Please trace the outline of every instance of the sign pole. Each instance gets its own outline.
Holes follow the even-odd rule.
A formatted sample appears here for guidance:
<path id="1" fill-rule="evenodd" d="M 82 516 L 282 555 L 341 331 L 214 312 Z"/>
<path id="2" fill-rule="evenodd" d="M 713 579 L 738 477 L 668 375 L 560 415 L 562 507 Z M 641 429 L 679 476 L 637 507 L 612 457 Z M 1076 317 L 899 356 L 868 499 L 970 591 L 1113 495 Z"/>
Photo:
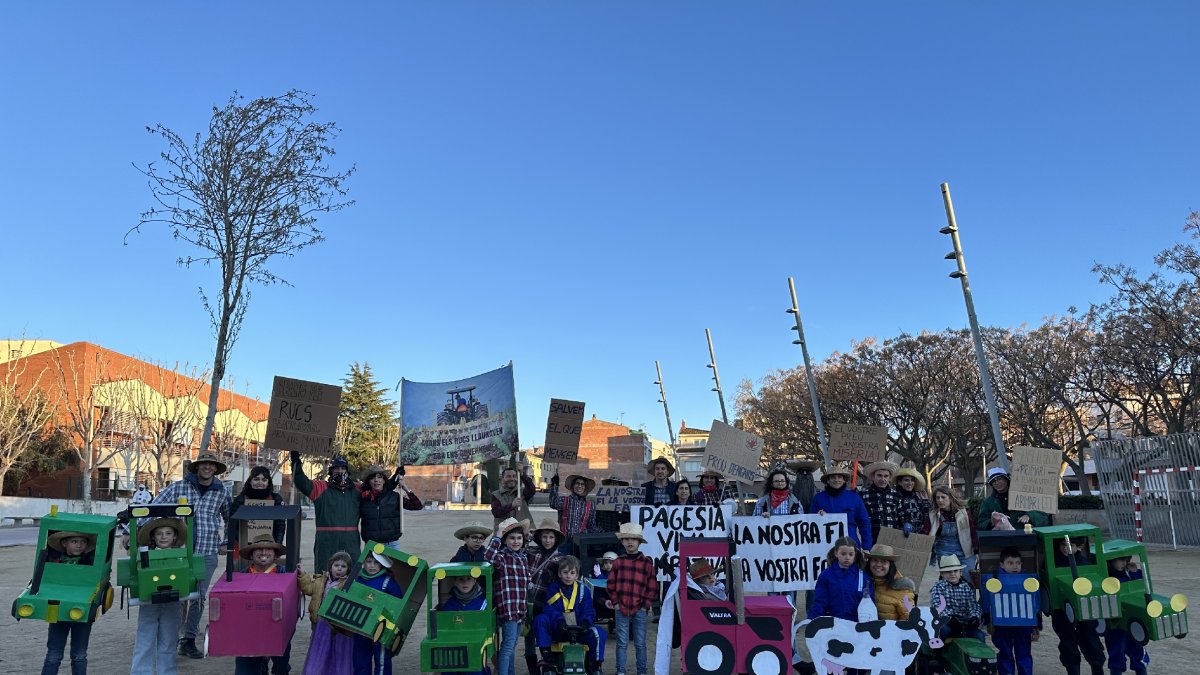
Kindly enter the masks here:
<path id="1" fill-rule="evenodd" d="M 661 374 L 660 362 L 656 359 L 655 363 L 657 375 L 657 380 L 653 383 L 659 386 L 660 392 L 660 397 L 659 401 L 663 406 L 671 446 L 672 462 L 678 464 L 675 433 L 671 422 L 663 378 Z"/>
<path id="2" fill-rule="evenodd" d="M 793 340 L 793 344 L 798 344 L 801 348 L 817 430 L 818 443 L 823 455 L 825 469 L 828 470 L 831 466 L 828 444 L 828 438 L 826 434 L 818 401 L 817 388 L 803 329 L 793 278 L 789 276 L 788 281 L 792 303 L 792 307 L 786 311 L 795 316 L 796 325 L 792 328 L 797 332 L 797 339 Z"/>
<path id="3" fill-rule="evenodd" d="M 727 426 L 729 422 L 720 381 L 710 329 L 706 328 L 705 330 L 709 353 L 710 353 L 710 363 L 706 366 L 711 369 L 713 374 L 712 376 L 715 386 L 712 390 L 717 393 L 720 406 L 722 420 Z M 737 496 L 737 511 L 740 515 L 741 509 L 741 485 L 739 481 L 731 479 L 734 491 Z"/>

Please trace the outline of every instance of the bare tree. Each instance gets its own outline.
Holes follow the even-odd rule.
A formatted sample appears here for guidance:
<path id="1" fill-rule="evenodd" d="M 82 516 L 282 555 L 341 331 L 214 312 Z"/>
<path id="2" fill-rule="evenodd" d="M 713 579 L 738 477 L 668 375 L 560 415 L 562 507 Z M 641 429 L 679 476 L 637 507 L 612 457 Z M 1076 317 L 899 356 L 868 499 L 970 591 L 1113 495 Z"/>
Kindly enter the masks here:
<path id="1" fill-rule="evenodd" d="M 326 161 L 336 153 L 331 144 L 339 131 L 335 123 L 310 121 L 316 111 L 309 94 L 293 89 L 280 96 L 259 98 L 248 101 L 235 93 L 223 108 L 214 108 L 206 137 L 196 134 L 190 142 L 161 123 L 146 130 L 166 141 L 167 149 L 160 154 L 162 166 L 152 162 L 142 170 L 158 206 L 145 212 L 130 234 L 148 223 L 166 224 L 173 236 L 199 249 L 196 254 L 179 257 L 178 263 L 186 268 L 195 263 L 220 265 L 220 288 L 214 301 L 201 287 L 201 300 L 210 317 L 216 339 L 207 412 L 200 445 L 201 452 L 207 450 L 212 436 L 221 381 L 225 378 L 228 358 L 242 326 L 253 284 L 288 283 L 267 268 L 272 259 L 289 256 L 325 238 L 316 225 L 318 214 L 340 210 L 353 204 L 346 196 L 345 183 L 355 169 L 332 173 Z"/>
<path id="2" fill-rule="evenodd" d="M 15 363 L 4 364 L 4 378 L 0 385 L 0 486 L 9 472 L 30 460 L 29 449 L 51 420 L 53 411 L 50 399 L 39 388 L 41 373 L 30 383 L 22 385 L 21 381 L 27 373 L 28 361 L 19 358 Z"/>
<path id="3" fill-rule="evenodd" d="M 138 457 L 135 461 L 139 466 L 143 457 L 147 460 L 146 471 L 151 474 L 155 492 L 174 480 L 197 437 L 205 416 L 200 397 L 207 374 L 194 367 L 177 363 L 169 370 L 160 366 L 147 369 L 144 381 L 147 386 L 135 389 L 128 403 L 138 419 L 141 432 L 137 446 Z"/>

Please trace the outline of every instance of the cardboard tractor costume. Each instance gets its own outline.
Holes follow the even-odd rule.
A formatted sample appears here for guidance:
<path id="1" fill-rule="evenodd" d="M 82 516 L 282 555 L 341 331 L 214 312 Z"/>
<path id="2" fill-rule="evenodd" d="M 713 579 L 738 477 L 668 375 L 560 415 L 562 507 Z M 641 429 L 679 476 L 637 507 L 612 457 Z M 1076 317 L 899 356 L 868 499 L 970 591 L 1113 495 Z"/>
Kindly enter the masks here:
<path id="1" fill-rule="evenodd" d="M 481 672 L 494 656 L 496 649 L 496 624 L 492 582 L 494 570 L 490 563 L 444 563 L 431 566 L 428 574 L 427 635 L 421 642 L 421 671 L 449 673 L 458 672 Z M 483 594 L 482 610 L 439 610 L 449 598 L 456 578 L 465 576 L 474 578 Z"/>
<path id="2" fill-rule="evenodd" d="M 276 572 L 268 574 L 235 571 L 240 560 L 235 562 L 233 549 L 228 550 L 225 572 L 212 587 L 209 596 L 209 618 L 206 638 L 208 654 L 218 656 L 282 656 L 291 641 L 300 615 L 300 596 L 297 567 L 299 556 L 292 553 L 300 551 L 300 507 L 296 505 L 247 506 L 238 509 L 230 518 L 235 521 L 286 521 L 286 550 Z M 253 542 L 243 542 L 243 550 Z"/>
<path id="3" fill-rule="evenodd" d="M 386 547 L 381 543 L 369 541 L 364 547 L 352 569 L 343 583 L 326 593 L 317 615 L 337 628 L 371 638 L 377 643 L 386 645 L 393 654 L 399 653 L 428 592 L 425 577 L 428 571 L 428 563 L 416 556 Z M 373 554 L 387 557 L 393 563 L 381 574 L 389 574 L 403 592 L 402 597 L 397 597 L 358 582 L 363 561 Z"/>
<path id="4" fill-rule="evenodd" d="M 13 602 L 12 614 L 17 620 L 26 619 L 42 620 L 51 623 L 64 622 L 87 623 L 94 621 L 112 606 L 114 592 L 110 583 L 116 518 L 111 516 L 62 513 L 53 505 L 50 514 L 41 520 L 33 577 L 28 585 Z M 88 541 L 84 554 L 72 562 L 55 562 L 64 555 L 61 540 L 79 535 Z"/>
<path id="5" fill-rule="evenodd" d="M 1041 585 L 1037 571 L 1037 536 L 1019 531 L 979 531 L 980 600 L 983 611 L 989 618 L 993 626 L 1036 627 L 1041 609 Z M 1022 559 L 1022 573 L 1004 573 L 999 571 L 1001 553 L 1008 548 L 1020 552 Z"/>
<path id="6" fill-rule="evenodd" d="M 117 562 L 118 584 L 128 589 L 131 607 L 144 603 L 157 604 L 193 600 L 199 598 L 198 581 L 205 572 L 204 557 L 195 553 L 193 508 L 181 499 L 180 504 L 154 504 L 131 507 L 130 516 L 138 521 L 131 534 L 138 547 L 128 557 Z M 164 549 L 152 548 L 148 545 L 153 530 L 169 522 L 181 524 L 185 534 L 177 547 Z"/>
<path id="7" fill-rule="evenodd" d="M 1188 621 L 1186 611 L 1188 600 L 1184 594 L 1175 594 L 1169 598 L 1153 593 L 1151 576 L 1144 546 L 1140 543 L 1124 540 L 1114 540 L 1103 543 L 1102 550 L 1105 561 L 1128 556 L 1137 559 L 1141 565 L 1142 578 L 1121 583 L 1118 595 L 1122 616 L 1114 623 L 1115 627 L 1125 630 L 1134 641 L 1143 646 L 1150 641 L 1173 637 L 1182 639 L 1188 633 Z"/>

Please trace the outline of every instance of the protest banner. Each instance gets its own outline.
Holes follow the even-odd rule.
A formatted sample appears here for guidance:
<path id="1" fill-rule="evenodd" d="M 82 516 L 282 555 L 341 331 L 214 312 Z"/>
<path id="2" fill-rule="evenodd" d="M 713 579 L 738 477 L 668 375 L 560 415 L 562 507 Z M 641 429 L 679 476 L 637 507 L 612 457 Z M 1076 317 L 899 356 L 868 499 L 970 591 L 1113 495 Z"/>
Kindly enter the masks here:
<path id="1" fill-rule="evenodd" d="M 1014 448 L 1009 493 L 1009 509 L 1017 511 L 1028 511 L 1035 510 L 1054 515 L 1058 510 L 1059 484 L 1059 474 L 1062 463 L 1062 456 L 1059 450 L 1019 446 Z"/>
<path id="2" fill-rule="evenodd" d="M 835 461 L 858 461 L 865 464 L 886 460 L 887 448 L 887 432 L 885 427 L 879 426 L 846 424 L 834 422 L 830 425 L 829 446 L 830 458 Z"/>
<path id="3" fill-rule="evenodd" d="M 401 435 L 399 445 L 400 463 L 408 465 L 432 465 L 473 463 L 502 458 L 517 453 L 519 448 L 512 364 L 467 379 L 438 383 L 423 383 L 401 380 Z"/>
<path id="4" fill-rule="evenodd" d="M 606 511 L 625 510 L 623 507 L 631 509 L 644 504 L 645 489 L 640 486 L 598 486 L 593 494 L 593 500 L 597 509 Z"/>
<path id="5" fill-rule="evenodd" d="M 899 557 L 895 563 L 898 570 L 903 576 L 913 580 L 914 584 L 919 588 L 924 574 L 930 565 L 931 554 L 936 537 L 917 533 L 912 533 L 906 538 L 901 530 L 890 528 L 880 528 L 876 543 L 891 546 Z"/>
<path id="6" fill-rule="evenodd" d="M 733 516 L 732 505 L 712 506 L 657 506 L 639 505 L 631 511 L 631 521 L 642 526 L 645 542 L 640 551 L 653 560 L 658 581 L 672 581 L 679 569 L 679 537 L 728 537 Z"/>
<path id="7" fill-rule="evenodd" d="M 762 477 L 759 462 L 763 446 L 763 439 L 714 419 L 705 447 L 704 468 L 714 470 L 731 479 L 751 485 Z"/>
<path id="8" fill-rule="evenodd" d="M 576 464 L 578 456 L 585 404 L 581 402 L 551 398 L 544 448 L 544 461 L 562 464 Z"/>
<path id="9" fill-rule="evenodd" d="M 239 543 L 243 546 L 263 536 L 273 537 L 274 520 L 239 520 Z M 243 504 L 247 506 L 275 506 L 274 499 L 262 499 L 246 498 Z"/>
<path id="10" fill-rule="evenodd" d="M 737 547 L 737 555 L 741 557 L 743 590 L 760 592 L 810 590 L 815 588 L 817 578 L 828 562 L 827 557 L 834 541 L 846 534 L 846 516 L 842 514 L 823 515 L 798 514 L 765 518 L 759 516 L 739 516 L 732 519 L 731 534 Z"/>
<path id="11" fill-rule="evenodd" d="M 296 451 L 301 453 L 327 455 L 335 437 L 341 393 L 341 388 L 337 386 L 276 376 L 275 375 L 264 441 L 265 447 L 281 451 Z"/>

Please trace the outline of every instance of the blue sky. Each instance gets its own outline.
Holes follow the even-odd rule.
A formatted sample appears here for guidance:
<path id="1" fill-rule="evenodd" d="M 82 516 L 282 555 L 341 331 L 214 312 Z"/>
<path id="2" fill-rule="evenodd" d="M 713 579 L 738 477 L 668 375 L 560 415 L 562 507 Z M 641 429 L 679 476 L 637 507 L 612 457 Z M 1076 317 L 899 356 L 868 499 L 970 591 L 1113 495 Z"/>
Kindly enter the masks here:
<path id="1" fill-rule="evenodd" d="M 161 146 L 143 127 L 159 122 L 188 135 L 205 127 L 211 110 L 235 90 L 254 97 L 300 87 L 315 94 L 321 117 L 341 124 L 337 159 L 359 171 L 349 186 L 358 206 L 322 220 L 328 241 L 274 267 L 295 286 L 257 289 L 230 365 L 238 390 L 267 399 L 274 374 L 337 383 L 353 361 L 369 361 L 382 382 L 457 380 L 514 361 L 522 444 L 540 443 L 549 397 L 587 401 L 587 412 L 666 435 L 653 364 L 661 360 L 674 422 L 704 427 L 720 412 L 709 379 L 704 328 L 711 328 L 730 407 L 738 382 L 801 361 L 791 339 L 786 278 L 794 275 L 814 359 L 866 337 L 966 325 L 961 293 L 950 272 L 939 183 L 951 183 L 981 322 L 1017 326 L 1106 296 L 1089 269 L 1098 261 L 1148 266 L 1154 252 L 1174 242 L 1197 200 L 1198 80 L 1194 30 L 1200 15 L 1196 3 L 1130 3 L 514 2 L 149 4 L 25 3 L 5 7 L 0 32 L 4 101 L 0 109 L 0 226 L 8 284 L 0 299 L 0 332 L 66 341 L 86 340 L 155 361 L 207 363 L 213 338 L 195 288 L 215 282 L 215 270 L 177 268 L 185 248 L 153 228 L 122 242 L 152 198 L 134 166 L 154 159 Z"/>

